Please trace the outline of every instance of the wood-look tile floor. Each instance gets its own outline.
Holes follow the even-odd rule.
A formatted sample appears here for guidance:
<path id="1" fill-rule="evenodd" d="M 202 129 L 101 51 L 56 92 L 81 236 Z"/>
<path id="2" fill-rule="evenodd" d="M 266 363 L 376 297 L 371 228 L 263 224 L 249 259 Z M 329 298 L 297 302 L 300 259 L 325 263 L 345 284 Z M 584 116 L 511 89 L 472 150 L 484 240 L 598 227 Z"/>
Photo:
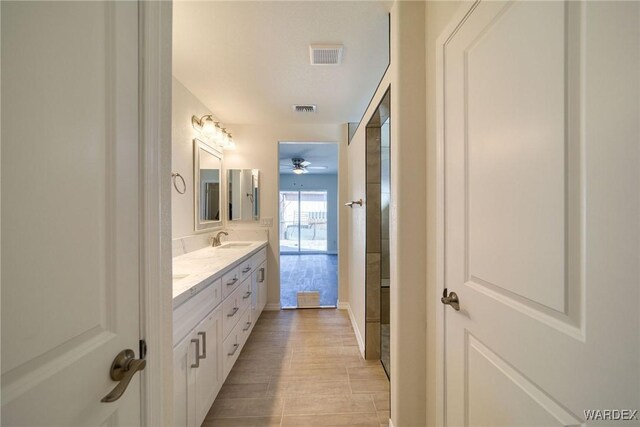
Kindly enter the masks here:
<path id="1" fill-rule="evenodd" d="M 389 382 L 379 361 L 365 361 L 360 355 L 355 336 L 346 311 L 331 309 L 311 310 L 267 311 L 263 312 L 206 418 L 203 427 L 234 426 L 252 427 L 263 426 L 388 426 L 389 412 Z"/>

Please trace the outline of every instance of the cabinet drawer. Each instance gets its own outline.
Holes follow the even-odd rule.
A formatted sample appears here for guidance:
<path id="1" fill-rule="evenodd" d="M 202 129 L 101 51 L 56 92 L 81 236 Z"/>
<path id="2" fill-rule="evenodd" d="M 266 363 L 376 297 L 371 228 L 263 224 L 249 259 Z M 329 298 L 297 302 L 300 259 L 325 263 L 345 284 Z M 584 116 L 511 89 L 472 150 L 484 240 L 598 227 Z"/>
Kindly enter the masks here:
<path id="1" fill-rule="evenodd" d="M 220 279 L 216 279 L 173 311 L 173 342 L 174 346 L 210 312 L 222 301 L 222 283 Z"/>
<path id="2" fill-rule="evenodd" d="M 223 370 L 224 374 L 223 378 L 226 379 L 239 355 L 251 329 L 252 328 L 247 328 L 247 323 L 251 321 L 251 310 L 248 305 L 244 312 L 237 317 L 242 320 L 237 322 L 237 323 L 230 333 L 225 339 L 223 343 Z"/>
<path id="3" fill-rule="evenodd" d="M 238 286 L 241 282 L 241 276 L 240 278 L 238 267 L 236 267 L 224 274 L 221 279 L 222 287 L 223 299 L 228 297 L 232 292 L 236 290 Z"/>
<path id="4" fill-rule="evenodd" d="M 252 263 L 252 268 L 254 269 L 258 267 L 261 264 L 266 261 L 267 255 L 266 248 L 262 248 L 259 252 L 255 254 L 251 257 Z"/>
<path id="5" fill-rule="evenodd" d="M 252 264 L 252 258 L 242 261 L 238 266 L 239 272 L 241 279 L 242 280 L 243 280 L 250 276 L 252 271 L 254 267 Z"/>
<path id="6" fill-rule="evenodd" d="M 247 279 L 228 297 L 223 301 L 223 336 L 227 336 L 235 326 L 244 310 L 250 305 L 251 287 L 251 280 Z"/>
<path id="7" fill-rule="evenodd" d="M 245 311 L 243 315 L 239 320 L 238 325 L 241 329 L 242 337 L 241 343 L 242 341 L 241 347 L 243 347 L 252 331 L 254 322 L 253 313 L 251 307 L 248 307 Z"/>

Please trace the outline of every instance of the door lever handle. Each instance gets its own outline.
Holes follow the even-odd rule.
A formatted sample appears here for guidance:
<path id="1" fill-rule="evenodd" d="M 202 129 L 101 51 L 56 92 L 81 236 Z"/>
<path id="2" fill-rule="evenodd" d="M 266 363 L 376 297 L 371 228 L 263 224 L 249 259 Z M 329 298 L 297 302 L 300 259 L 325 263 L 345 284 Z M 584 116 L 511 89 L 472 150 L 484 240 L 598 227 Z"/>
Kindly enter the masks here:
<path id="1" fill-rule="evenodd" d="M 455 311 L 460 311 L 459 300 L 457 295 L 454 291 L 448 294 L 448 292 L 447 288 L 445 288 L 443 293 L 443 297 L 441 298 L 441 302 L 446 305 L 450 305 Z"/>
<path id="2" fill-rule="evenodd" d="M 135 359 L 133 350 L 127 349 L 118 353 L 111 366 L 110 371 L 110 376 L 113 381 L 119 381 L 115 388 L 100 401 L 103 402 L 113 402 L 117 400 L 123 395 L 136 372 L 144 370 L 146 366 L 146 359 Z"/>

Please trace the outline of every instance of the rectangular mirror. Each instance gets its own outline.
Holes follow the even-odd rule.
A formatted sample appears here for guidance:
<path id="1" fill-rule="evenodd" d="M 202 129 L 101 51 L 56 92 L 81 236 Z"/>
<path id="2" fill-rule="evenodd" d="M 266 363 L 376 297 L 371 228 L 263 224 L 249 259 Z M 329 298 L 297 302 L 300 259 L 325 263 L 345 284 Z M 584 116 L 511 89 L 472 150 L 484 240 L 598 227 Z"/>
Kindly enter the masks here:
<path id="1" fill-rule="evenodd" d="M 194 195 L 195 227 L 196 231 L 205 229 L 218 227 L 222 225 L 221 178 L 221 161 L 222 157 L 221 153 L 204 142 L 194 138 Z"/>
<path id="2" fill-rule="evenodd" d="M 229 207 L 228 212 L 228 219 L 231 221 L 250 221 L 259 219 L 259 170 L 255 169 L 231 169 L 227 171 L 228 203 Z"/>

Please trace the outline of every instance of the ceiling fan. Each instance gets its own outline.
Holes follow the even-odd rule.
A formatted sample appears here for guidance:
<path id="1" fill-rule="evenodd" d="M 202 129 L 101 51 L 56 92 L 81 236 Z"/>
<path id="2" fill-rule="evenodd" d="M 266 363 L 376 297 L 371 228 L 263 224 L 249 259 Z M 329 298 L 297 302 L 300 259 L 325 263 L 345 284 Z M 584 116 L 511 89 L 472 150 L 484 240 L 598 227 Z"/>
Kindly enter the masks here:
<path id="1" fill-rule="evenodd" d="M 328 168 L 325 166 L 310 166 L 311 162 L 307 161 L 302 158 L 291 158 L 292 166 L 292 170 L 294 174 L 304 174 L 309 173 L 309 169 L 315 169 L 322 170 Z M 285 164 L 280 166 L 286 166 Z"/>

